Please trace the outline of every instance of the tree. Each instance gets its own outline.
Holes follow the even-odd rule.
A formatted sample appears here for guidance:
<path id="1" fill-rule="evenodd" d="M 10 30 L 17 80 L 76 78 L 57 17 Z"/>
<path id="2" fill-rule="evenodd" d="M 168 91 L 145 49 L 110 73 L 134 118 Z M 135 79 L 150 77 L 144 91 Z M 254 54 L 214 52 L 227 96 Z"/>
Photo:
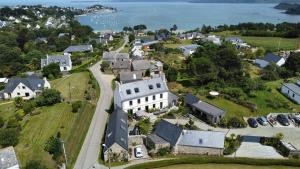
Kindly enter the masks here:
<path id="1" fill-rule="evenodd" d="M 32 160 L 28 162 L 27 161 L 25 168 L 26 169 L 47 169 L 47 167 L 42 164 L 40 163 L 42 162 Z"/>
<path id="2" fill-rule="evenodd" d="M 45 89 L 41 94 L 41 95 L 36 98 L 36 104 L 39 106 L 50 106 L 61 102 L 61 93 L 58 91 L 54 89 Z"/>
<path id="3" fill-rule="evenodd" d="M 104 71 L 108 70 L 110 68 L 110 64 L 106 61 L 102 61 L 101 65 L 101 69 Z"/>
<path id="4" fill-rule="evenodd" d="M 79 111 L 79 110 L 82 106 L 82 102 L 80 101 L 76 101 L 72 103 L 72 112 L 75 113 Z"/>
<path id="5" fill-rule="evenodd" d="M 0 144 L 2 147 L 15 146 L 18 144 L 19 140 L 20 133 L 18 129 L 16 128 L 9 128 L 5 129 L 0 129 Z"/>
<path id="6" fill-rule="evenodd" d="M 218 71 L 216 67 L 211 60 L 205 57 L 200 57 L 202 58 L 193 58 L 191 61 L 191 65 L 190 63 L 191 70 L 195 76 L 198 83 L 201 84 L 206 84 L 216 79 L 217 77 Z"/>
<path id="7" fill-rule="evenodd" d="M 129 43 L 132 43 L 135 39 L 135 38 L 134 34 L 129 34 Z"/>
<path id="8" fill-rule="evenodd" d="M 24 99 L 21 97 L 16 97 L 15 100 L 15 104 L 17 108 L 22 108 L 24 105 Z"/>
<path id="9" fill-rule="evenodd" d="M 48 78 L 51 79 L 51 77 L 58 78 L 62 76 L 62 73 L 61 73 L 59 64 L 55 63 L 50 63 L 50 64 L 44 67 L 43 68 L 42 73 L 44 74 L 42 75 Z"/>
<path id="10" fill-rule="evenodd" d="M 287 60 L 284 66 L 286 69 L 292 72 L 293 72 L 294 76 L 297 72 L 300 72 L 300 53 L 293 53 L 295 54 L 291 54 L 291 55 Z"/>
<path id="11" fill-rule="evenodd" d="M 45 55 L 41 52 L 37 50 L 32 50 L 28 52 L 25 56 L 25 60 L 30 63 L 31 70 L 36 70 L 40 68 L 40 61 L 43 57 Z"/>
<path id="12" fill-rule="evenodd" d="M 263 57 L 265 54 L 265 52 L 264 48 L 260 48 L 262 47 L 258 48 L 256 52 L 255 53 L 256 56 L 259 57 Z"/>
<path id="13" fill-rule="evenodd" d="M 53 159 L 56 159 L 61 156 L 63 152 L 62 145 L 60 138 L 60 134 L 57 134 L 57 136 L 52 136 L 46 141 L 44 149 L 46 151 L 50 154 L 51 154 Z"/>
<path id="14" fill-rule="evenodd" d="M 177 80 L 178 72 L 176 68 L 170 67 L 169 68 L 166 73 L 166 77 L 169 82 L 175 82 Z"/>

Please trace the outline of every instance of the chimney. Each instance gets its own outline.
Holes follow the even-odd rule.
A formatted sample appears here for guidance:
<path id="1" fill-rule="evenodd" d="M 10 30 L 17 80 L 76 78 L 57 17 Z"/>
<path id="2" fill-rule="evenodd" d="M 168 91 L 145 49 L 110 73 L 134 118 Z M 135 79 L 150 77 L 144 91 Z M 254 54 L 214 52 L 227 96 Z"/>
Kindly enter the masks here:
<path id="1" fill-rule="evenodd" d="M 137 78 L 135 72 L 133 75 L 133 79 L 136 80 Z"/>

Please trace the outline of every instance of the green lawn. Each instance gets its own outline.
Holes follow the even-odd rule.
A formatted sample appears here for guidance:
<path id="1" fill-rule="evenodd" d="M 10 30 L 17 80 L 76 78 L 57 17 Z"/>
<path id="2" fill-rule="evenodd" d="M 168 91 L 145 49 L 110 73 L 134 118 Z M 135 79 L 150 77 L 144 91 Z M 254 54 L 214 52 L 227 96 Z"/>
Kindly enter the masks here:
<path id="1" fill-rule="evenodd" d="M 298 43 L 298 39 L 296 38 L 289 38 L 271 37 L 260 37 L 246 36 L 242 36 L 237 33 L 238 32 L 225 31 L 223 32 L 215 32 L 211 34 L 215 34 L 224 37 L 236 36 L 241 38 L 250 45 L 256 47 L 262 47 L 266 49 L 267 50 L 274 51 L 278 51 L 278 47 L 282 50 L 295 50 L 297 47 Z"/>
<path id="2" fill-rule="evenodd" d="M 14 102 L 8 101 L 0 101 L 0 117 L 1 117 L 5 120 L 6 120 L 10 117 L 14 115 L 14 113 L 16 110 L 16 108 Z"/>
<path id="3" fill-rule="evenodd" d="M 247 165 L 229 164 L 198 164 L 200 165 L 192 164 L 186 164 L 182 165 L 174 165 L 166 167 L 162 167 L 158 169 L 183 169 L 181 168 L 188 169 L 296 169 L 299 167 L 295 167 L 279 166 L 255 166 Z"/>
<path id="4" fill-rule="evenodd" d="M 69 164 L 68 169 L 73 166 L 79 152 L 84 139 L 89 127 L 89 125 L 93 116 L 96 104 L 95 103 L 100 93 L 93 89 L 89 83 L 89 72 L 82 72 L 73 74 L 65 78 L 58 79 L 51 82 L 52 87 L 60 91 L 65 99 L 69 101 L 69 84 L 71 84 L 71 100 L 83 100 L 83 105 L 78 113 L 71 113 L 71 105 L 64 102 L 53 106 L 37 108 L 34 112 L 40 112 L 40 114 L 34 116 L 30 116 L 27 120 L 22 122 L 22 129 L 20 141 L 16 148 L 17 155 L 23 167 L 26 163 L 26 162 L 33 159 L 35 160 L 39 160 L 50 168 L 55 168 L 55 163 L 47 152 L 44 151 L 44 145 L 46 141 L 50 136 L 55 135 L 58 131 L 61 132 L 62 137 L 65 142 L 65 146 Z M 93 96 L 91 102 L 85 101 L 84 96 L 85 90 L 88 90 Z M 99 91 L 98 86 L 97 89 Z"/>

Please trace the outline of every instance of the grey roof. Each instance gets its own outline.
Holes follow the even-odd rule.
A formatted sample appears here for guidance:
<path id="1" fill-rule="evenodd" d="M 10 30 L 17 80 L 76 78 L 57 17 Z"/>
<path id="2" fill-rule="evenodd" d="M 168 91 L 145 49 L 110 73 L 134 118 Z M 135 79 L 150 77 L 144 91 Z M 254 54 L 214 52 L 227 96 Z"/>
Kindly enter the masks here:
<path id="1" fill-rule="evenodd" d="M 259 66 L 261 68 L 263 68 L 267 66 L 268 64 L 269 66 L 269 62 L 261 59 L 255 59 L 255 64 Z"/>
<path id="2" fill-rule="evenodd" d="M 64 51 L 65 53 L 80 52 L 88 52 L 93 51 L 93 46 L 91 45 L 78 45 L 74 46 L 70 46 L 66 49 Z"/>
<path id="3" fill-rule="evenodd" d="M 224 147 L 225 133 L 223 132 L 206 131 L 188 130 L 184 130 L 181 135 L 178 141 L 178 145 L 188 146 L 199 147 L 216 148 L 223 149 Z"/>
<path id="4" fill-rule="evenodd" d="M 117 60 L 124 60 L 129 59 L 129 54 L 127 53 L 117 53 L 115 57 Z"/>
<path id="5" fill-rule="evenodd" d="M 168 142 L 172 145 L 175 146 L 181 134 L 182 130 L 181 128 L 162 119 L 156 127 L 154 134 L 155 134 L 162 138 Z"/>
<path id="6" fill-rule="evenodd" d="M 227 37 L 229 38 L 225 38 L 225 41 L 233 43 L 243 43 L 243 40 L 241 38 L 237 37 Z"/>
<path id="7" fill-rule="evenodd" d="M 192 106 L 198 110 L 205 113 L 209 115 L 216 116 L 221 116 L 225 115 L 225 111 L 217 107 L 206 102 L 200 100 L 196 97 L 191 94 L 187 94 L 185 97 L 185 103 L 190 104 L 188 105 Z"/>
<path id="8" fill-rule="evenodd" d="M 129 54 L 127 53 L 118 53 L 114 51 L 110 51 L 112 52 L 104 52 L 102 58 L 102 59 L 106 61 L 113 62 L 117 60 L 129 60 Z"/>
<path id="9" fill-rule="evenodd" d="M 143 76 L 142 78 L 142 73 L 144 72 L 138 71 L 121 71 L 120 74 L 120 81 L 123 83 L 134 82 L 132 81 L 142 80 Z"/>
<path id="10" fill-rule="evenodd" d="M 200 45 L 193 44 L 189 45 L 182 46 L 179 48 L 186 50 L 194 50 L 198 48 L 199 46 Z"/>
<path id="11" fill-rule="evenodd" d="M 147 137 L 153 141 L 155 145 L 156 144 L 164 144 L 169 143 L 167 141 L 157 135 L 153 133 L 147 136 Z"/>
<path id="12" fill-rule="evenodd" d="M 283 85 L 295 93 L 300 96 L 300 87 L 297 85 L 293 83 L 284 83 Z"/>
<path id="13" fill-rule="evenodd" d="M 145 80 L 137 81 L 129 83 L 121 84 L 117 87 L 119 87 L 119 91 L 118 92 L 122 101 L 130 100 L 146 96 L 148 96 L 169 91 L 166 82 L 160 77 L 156 78 L 154 78 Z M 130 90 L 131 94 L 127 94 L 127 90 L 128 91 Z M 135 88 L 138 88 L 138 92 L 135 92 Z M 152 89 L 149 88 L 153 87 L 152 88 Z"/>
<path id="14" fill-rule="evenodd" d="M 146 70 L 150 69 L 151 64 L 150 63 L 148 60 L 135 60 L 131 62 L 133 63 L 132 64 L 133 70 L 137 71 L 140 70 Z"/>
<path id="15" fill-rule="evenodd" d="M 106 133 L 105 141 L 105 145 L 109 148 L 115 143 L 119 145 L 126 150 L 128 150 L 128 124 L 127 122 L 128 118 L 127 113 L 126 113 L 122 110 L 120 108 L 116 108 L 111 115 L 110 115 Z"/>
<path id="16" fill-rule="evenodd" d="M 131 62 L 128 60 L 123 60 L 125 61 L 119 60 L 116 61 L 115 60 L 112 66 L 113 69 L 130 69 L 131 67 Z"/>
<path id="17" fill-rule="evenodd" d="M 12 147 L 3 148 L 5 149 L 0 149 L 0 169 L 7 169 L 12 167 L 19 168 L 19 164 L 17 158 L 16 154 L 13 147 L 11 146 Z M 16 167 L 17 165 L 18 167 Z"/>
<path id="18" fill-rule="evenodd" d="M 275 55 L 271 53 L 267 53 L 263 60 L 267 61 L 268 62 L 272 62 L 276 63 L 283 58 L 277 55 Z"/>
<path id="19" fill-rule="evenodd" d="M 142 43 L 143 46 L 149 46 L 160 42 L 156 40 L 153 41 L 145 42 Z"/>
<path id="20" fill-rule="evenodd" d="M 44 87 L 45 81 L 43 79 L 33 78 L 12 78 L 8 80 L 8 82 L 5 87 L 4 92 L 5 93 L 10 93 L 14 91 L 17 86 L 21 83 L 23 84 L 33 91 L 40 90 L 42 90 Z"/>
<path id="21" fill-rule="evenodd" d="M 169 92 L 168 102 L 171 103 L 173 102 L 171 101 L 177 101 L 179 97 L 171 92 Z"/>
<path id="22" fill-rule="evenodd" d="M 43 67 L 50 64 L 51 63 L 59 63 L 60 66 L 72 66 L 71 59 L 69 54 L 64 54 L 66 55 L 47 55 L 47 58 L 45 59 L 41 59 L 41 67 Z"/>

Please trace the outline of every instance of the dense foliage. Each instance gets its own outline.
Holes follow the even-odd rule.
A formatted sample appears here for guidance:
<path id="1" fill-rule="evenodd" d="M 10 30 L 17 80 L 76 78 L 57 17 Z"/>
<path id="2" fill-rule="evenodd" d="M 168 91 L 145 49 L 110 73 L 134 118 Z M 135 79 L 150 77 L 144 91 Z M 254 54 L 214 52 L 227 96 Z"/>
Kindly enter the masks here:
<path id="1" fill-rule="evenodd" d="M 53 105 L 57 103 L 60 103 L 62 98 L 61 97 L 61 93 L 58 91 L 54 89 L 45 89 L 41 94 L 41 95 L 36 98 L 36 104 L 39 106 L 49 106 Z"/>
<path id="2" fill-rule="evenodd" d="M 34 160 L 27 162 L 25 168 L 26 169 L 47 169 L 47 167 L 42 164 L 38 161 L 32 161 Z"/>

